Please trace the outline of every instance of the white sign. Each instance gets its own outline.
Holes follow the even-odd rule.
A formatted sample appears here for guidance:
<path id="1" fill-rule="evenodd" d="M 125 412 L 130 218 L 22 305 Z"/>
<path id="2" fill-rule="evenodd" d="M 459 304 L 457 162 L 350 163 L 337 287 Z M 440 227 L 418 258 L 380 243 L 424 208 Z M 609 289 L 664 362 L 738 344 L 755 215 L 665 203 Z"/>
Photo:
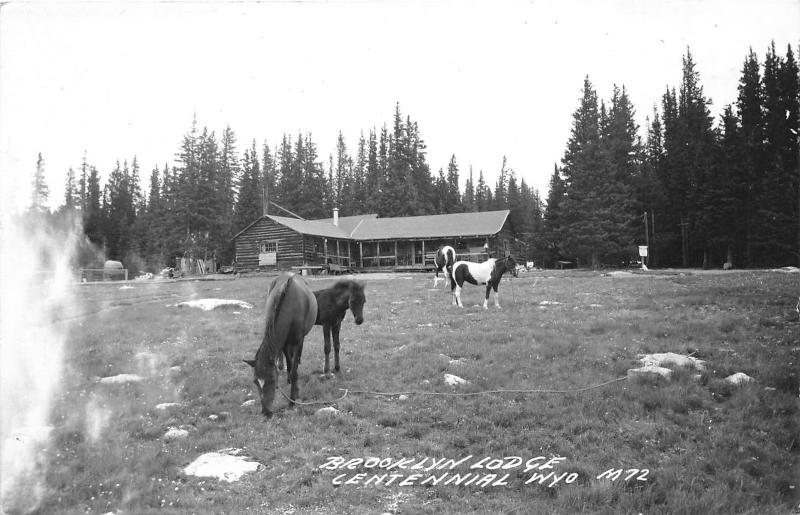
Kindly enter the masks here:
<path id="1" fill-rule="evenodd" d="M 259 253 L 259 266 L 270 266 L 276 264 L 276 252 L 268 252 L 264 253 Z"/>
<path id="2" fill-rule="evenodd" d="M 647 257 L 648 255 L 648 246 L 640 246 L 638 247 L 639 251 L 639 256 L 642 257 Z"/>

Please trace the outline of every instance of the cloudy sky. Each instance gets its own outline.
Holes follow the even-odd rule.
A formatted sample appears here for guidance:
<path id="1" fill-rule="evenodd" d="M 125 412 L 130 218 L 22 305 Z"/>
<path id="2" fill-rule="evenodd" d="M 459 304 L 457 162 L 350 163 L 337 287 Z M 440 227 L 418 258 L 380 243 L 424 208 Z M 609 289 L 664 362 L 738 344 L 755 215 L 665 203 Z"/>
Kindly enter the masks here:
<path id="1" fill-rule="evenodd" d="M 788 44 L 800 44 L 800 0 L 722 1 L 651 0 L 486 2 L 364 0 L 321 2 L 155 2 L 9 2 L 0 7 L 0 167 L 3 203 L 9 205 L 25 200 L 38 153 L 43 153 L 53 205 L 60 204 L 66 170 L 79 167 L 84 154 L 105 175 L 119 161 L 137 156 L 145 177 L 155 167 L 171 162 L 196 113 L 198 123 L 220 134 L 227 124 L 237 133 L 240 152 L 254 139 L 275 146 L 284 133 L 310 132 L 326 164 L 341 130 L 353 155 L 361 132 L 390 123 L 395 105 L 417 122 L 428 147 L 428 161 L 434 174 L 455 154 L 463 179 L 471 166 L 493 182 L 505 154 L 514 171 L 545 194 L 554 163 L 561 158 L 586 74 L 602 98 L 609 99 L 614 84 L 626 86 L 642 126 L 665 90 L 680 81 L 682 57 L 690 46 L 714 114 L 734 101 L 742 64 L 751 46 L 762 59 L 772 39 L 783 56 Z"/>

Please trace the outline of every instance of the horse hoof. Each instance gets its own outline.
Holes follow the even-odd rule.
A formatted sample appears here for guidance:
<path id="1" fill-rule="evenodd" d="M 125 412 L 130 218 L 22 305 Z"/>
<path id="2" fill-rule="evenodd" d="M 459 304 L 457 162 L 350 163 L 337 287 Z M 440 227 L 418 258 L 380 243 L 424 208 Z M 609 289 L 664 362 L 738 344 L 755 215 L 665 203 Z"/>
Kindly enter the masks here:
<path id="1" fill-rule="evenodd" d="M 268 419 L 272 417 L 273 413 L 270 411 L 262 411 L 262 415 L 266 418 Z"/>

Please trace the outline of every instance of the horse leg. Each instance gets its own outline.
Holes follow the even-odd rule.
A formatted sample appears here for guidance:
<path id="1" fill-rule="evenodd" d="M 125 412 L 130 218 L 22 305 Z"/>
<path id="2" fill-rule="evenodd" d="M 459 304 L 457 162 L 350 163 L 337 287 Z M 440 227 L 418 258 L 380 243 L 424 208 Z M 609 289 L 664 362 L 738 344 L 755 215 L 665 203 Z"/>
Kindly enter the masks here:
<path id="1" fill-rule="evenodd" d="M 324 346 L 324 352 L 325 356 L 324 371 L 323 371 L 326 375 L 330 372 L 329 357 L 330 352 L 331 348 L 331 326 L 327 324 L 323 324 Z"/>
<path id="2" fill-rule="evenodd" d="M 291 373 L 289 374 L 291 383 L 290 396 L 291 401 L 297 400 L 298 394 L 298 387 L 297 383 L 299 363 L 300 363 L 303 345 L 303 337 L 301 336 L 293 347 L 294 347 L 294 355 L 292 361 Z M 290 405 L 290 407 L 294 406 L 293 402 Z"/>
<path id="3" fill-rule="evenodd" d="M 278 356 L 282 363 L 285 355 L 286 364 L 287 378 L 287 383 L 291 382 L 290 381 L 289 372 L 292 370 L 293 360 L 289 346 L 285 345 L 283 349 L 283 354 Z"/>
<path id="4" fill-rule="evenodd" d="M 461 292 L 462 288 L 456 284 L 455 288 L 455 292 L 454 294 L 456 303 L 458 307 L 463 308 L 463 305 L 461 299 Z"/>
<path id="5" fill-rule="evenodd" d="M 455 306 L 457 305 L 457 301 L 456 292 L 457 285 L 455 281 L 451 281 L 451 285 L 450 283 L 451 288 L 452 300 L 452 305 Z"/>
<path id="6" fill-rule="evenodd" d="M 339 357 L 340 343 L 339 332 L 340 334 L 341 321 L 332 326 L 333 340 L 334 352 L 335 366 L 334 368 L 336 372 L 340 372 L 340 362 Z"/>
<path id="7" fill-rule="evenodd" d="M 494 292 L 494 301 L 496 308 L 501 309 L 499 302 L 498 283 L 495 283 L 492 288 L 493 288 Z"/>
<path id="8" fill-rule="evenodd" d="M 488 301 L 492 287 L 490 283 L 487 283 L 486 288 L 485 294 L 485 298 L 483 303 L 483 307 L 486 311 L 488 308 Z"/>

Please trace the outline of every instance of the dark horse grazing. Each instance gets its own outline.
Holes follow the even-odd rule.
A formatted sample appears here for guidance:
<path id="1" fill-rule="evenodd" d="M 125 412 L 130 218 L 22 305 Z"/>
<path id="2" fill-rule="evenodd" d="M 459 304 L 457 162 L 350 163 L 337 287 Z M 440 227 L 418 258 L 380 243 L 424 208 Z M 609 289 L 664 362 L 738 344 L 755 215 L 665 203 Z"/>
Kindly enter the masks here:
<path id="1" fill-rule="evenodd" d="M 313 326 L 317 316 L 317 303 L 312 291 L 301 277 L 290 274 L 283 274 L 272 281 L 268 289 L 266 308 L 266 324 L 264 337 L 254 360 L 243 360 L 254 368 L 254 381 L 260 397 L 262 408 L 262 414 L 268 417 L 272 415 L 271 407 L 274 399 L 277 372 L 275 368 L 276 359 L 282 352 L 286 359 L 288 380 L 291 384 L 290 400 L 294 401 L 298 397 L 297 377 L 304 339 Z"/>
<path id="2" fill-rule="evenodd" d="M 436 274 L 434 280 L 434 289 L 437 285 L 439 280 L 439 272 L 444 270 L 448 282 L 452 282 L 452 268 L 455 261 L 455 251 L 453 247 L 449 246 L 441 246 L 437 251 L 435 258 L 435 270 Z"/>
<path id="3" fill-rule="evenodd" d="M 517 277 L 516 262 L 510 255 L 505 258 L 499 259 L 492 258 L 481 264 L 464 261 L 458 261 L 453 266 L 453 280 L 451 284 L 451 290 L 453 294 L 453 304 L 463 308 L 460 294 L 464 281 L 475 285 L 486 284 L 486 293 L 483 308 L 488 310 L 488 301 L 491 289 L 495 291 L 494 299 L 496 308 L 500 308 L 498 296 L 498 285 L 502 275 L 509 270 L 513 276 Z"/>
<path id="4" fill-rule="evenodd" d="M 363 307 L 366 301 L 364 291 L 364 284 L 353 280 L 339 280 L 333 287 L 314 292 L 318 306 L 318 312 L 315 325 L 323 325 L 325 362 L 324 369 L 325 374 L 330 373 L 329 357 L 331 346 L 331 334 L 333 338 L 334 358 L 334 369 L 337 373 L 341 370 L 339 358 L 340 342 L 339 335 L 341 323 L 345 316 L 348 308 L 352 311 L 356 325 L 363 324 Z"/>

